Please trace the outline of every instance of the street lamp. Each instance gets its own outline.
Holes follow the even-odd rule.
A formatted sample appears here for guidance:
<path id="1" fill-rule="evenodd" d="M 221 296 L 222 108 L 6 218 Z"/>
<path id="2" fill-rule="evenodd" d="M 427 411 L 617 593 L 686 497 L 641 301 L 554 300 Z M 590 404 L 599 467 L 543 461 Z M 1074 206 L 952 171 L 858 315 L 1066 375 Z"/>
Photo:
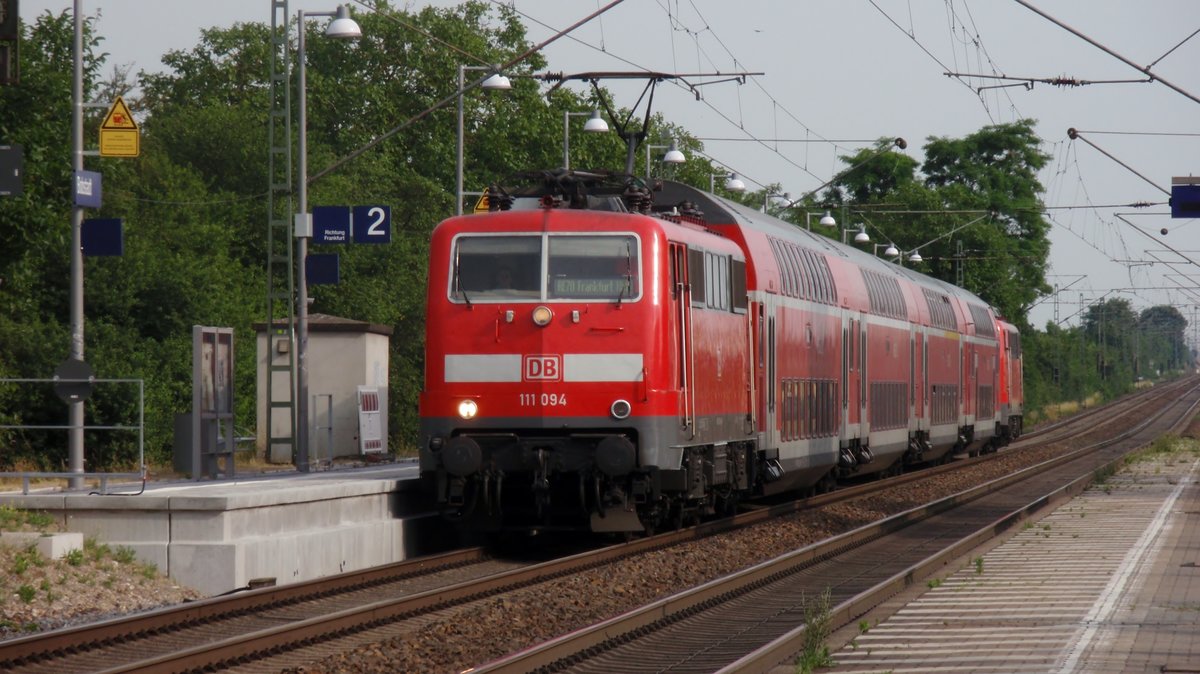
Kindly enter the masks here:
<path id="1" fill-rule="evenodd" d="M 878 256 L 881 248 L 883 248 L 883 256 L 893 262 L 903 267 L 903 262 L 901 258 L 901 252 L 890 242 L 886 244 L 880 244 L 878 243 L 872 244 L 873 248 L 873 255 Z"/>
<path id="2" fill-rule="evenodd" d="M 989 212 L 981 216 L 956 227 L 945 233 L 938 236 L 933 239 L 922 244 L 913 249 L 908 257 L 909 261 L 916 263 L 923 261 L 923 257 L 920 255 L 919 250 L 928 246 L 957 232 L 967 227 L 986 219 L 990 218 L 992 214 Z"/>
<path id="3" fill-rule="evenodd" d="M 665 163 L 677 164 L 686 162 L 686 157 L 684 153 L 678 149 L 676 141 L 672 139 L 669 145 L 646 144 L 646 176 L 649 180 L 651 166 L 650 162 L 651 152 L 654 149 L 666 149 L 667 151 L 664 155 L 662 161 Z"/>
<path id="4" fill-rule="evenodd" d="M 898 258 L 900 255 L 900 251 L 890 242 L 886 244 L 873 244 L 873 254 L 878 256 L 880 248 L 885 248 L 883 252 L 884 256 L 894 258 Z"/>
<path id="5" fill-rule="evenodd" d="M 580 112 L 564 111 L 563 165 L 563 169 L 569 169 L 570 164 L 569 157 L 569 142 L 570 118 L 580 116 L 590 116 L 584 127 L 584 131 L 591 133 L 600 133 L 609 131 L 609 127 L 606 121 L 602 118 L 599 109 L 594 109 L 589 112 Z"/>
<path id="6" fill-rule="evenodd" d="M 819 220 L 819 225 L 832 227 L 837 225 L 836 219 L 832 216 L 830 211 L 827 209 Z M 806 211 L 806 219 L 807 229 L 811 232 L 811 220 L 814 214 L 815 213 Z"/>
<path id="7" fill-rule="evenodd" d="M 870 237 L 865 231 L 865 224 L 860 223 L 858 227 L 857 233 L 854 238 L 854 243 L 865 243 L 870 242 Z M 854 231 L 850 229 L 841 229 L 841 235 L 842 243 L 846 245 L 848 232 Z"/>
<path id="8" fill-rule="evenodd" d="M 469 71 L 487 71 L 493 73 L 480 82 L 481 89 L 490 90 L 511 90 L 511 83 L 508 78 L 499 72 L 495 66 L 481 66 L 459 65 L 458 70 L 457 129 L 456 160 L 456 200 L 455 215 L 463 215 L 463 174 L 464 116 L 463 112 L 464 100 L 464 72 Z"/>
<path id="9" fill-rule="evenodd" d="M 335 12 L 306 12 L 298 9 L 298 67 L 297 84 L 299 97 L 298 120 L 299 131 L 298 152 L 298 211 L 294 223 L 293 233 L 296 239 L 297 275 L 297 327 L 296 418 L 294 433 L 296 442 L 296 462 L 298 470 L 306 473 L 309 469 L 308 444 L 309 436 L 307 351 L 308 331 L 308 302 L 306 266 L 308 237 L 312 236 L 312 221 L 307 202 L 307 168 L 305 16 L 334 17 L 324 33 L 328 37 L 343 39 L 354 39 L 361 36 L 361 28 L 350 16 L 348 5 L 339 5 Z"/>
<path id="10" fill-rule="evenodd" d="M 745 183 L 740 179 L 736 173 L 715 173 L 710 175 L 710 192 L 715 192 L 715 177 L 725 177 L 724 189 L 731 192 L 743 192 L 747 189 Z"/>
<path id="11" fill-rule="evenodd" d="M 769 203 L 771 198 L 776 197 L 781 198 L 790 202 L 790 194 L 786 192 L 780 193 L 768 190 L 764 194 L 764 199 L 763 212 L 766 213 L 768 212 Z"/>

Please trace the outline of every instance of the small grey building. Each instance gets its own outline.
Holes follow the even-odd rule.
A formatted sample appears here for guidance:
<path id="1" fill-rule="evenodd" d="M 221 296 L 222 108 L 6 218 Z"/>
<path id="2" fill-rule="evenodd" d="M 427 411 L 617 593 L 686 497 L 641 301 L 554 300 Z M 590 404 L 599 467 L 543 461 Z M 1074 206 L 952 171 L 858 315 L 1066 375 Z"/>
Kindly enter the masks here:
<path id="1" fill-rule="evenodd" d="M 367 452 L 387 452 L 388 422 L 389 342 L 393 331 L 391 327 L 317 313 L 309 314 L 308 367 L 310 460 L 315 462 L 364 453 L 361 425 L 366 422 L 369 436 L 381 435 L 382 443 L 368 442 Z M 271 392 L 277 402 L 290 400 L 291 377 L 286 368 L 294 345 L 289 338 L 286 322 L 275 322 L 276 331 L 268 331 L 266 323 L 255 324 L 257 347 L 257 450 L 271 462 L 285 463 L 293 460 L 286 447 L 275 446 L 268 456 L 268 415 L 274 438 L 287 438 L 292 435 L 287 407 L 273 408 L 267 402 L 267 376 L 273 376 Z M 360 387 L 367 387 L 365 411 L 360 410 Z M 379 411 L 371 417 L 371 406 Z"/>

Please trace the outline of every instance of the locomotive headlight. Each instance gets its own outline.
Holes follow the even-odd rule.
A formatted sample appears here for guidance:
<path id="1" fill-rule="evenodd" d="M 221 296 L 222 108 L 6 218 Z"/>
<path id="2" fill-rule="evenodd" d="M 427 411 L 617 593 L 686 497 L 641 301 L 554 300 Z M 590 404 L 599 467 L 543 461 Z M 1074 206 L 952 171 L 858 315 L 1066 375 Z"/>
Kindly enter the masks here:
<path id="1" fill-rule="evenodd" d="M 475 401 L 468 399 L 460 402 L 457 409 L 459 416 L 465 420 L 469 420 L 475 417 L 478 412 L 478 406 Z"/>
<path id="2" fill-rule="evenodd" d="M 543 327 L 549 324 L 553 317 L 553 313 L 551 309 L 544 305 L 540 305 L 533 310 L 532 317 L 533 322 L 538 326 Z"/>
<path id="3" fill-rule="evenodd" d="M 618 420 L 622 420 L 628 417 L 631 412 L 631 406 L 629 402 L 622 399 L 618 399 L 611 404 L 610 411 L 611 415 Z"/>

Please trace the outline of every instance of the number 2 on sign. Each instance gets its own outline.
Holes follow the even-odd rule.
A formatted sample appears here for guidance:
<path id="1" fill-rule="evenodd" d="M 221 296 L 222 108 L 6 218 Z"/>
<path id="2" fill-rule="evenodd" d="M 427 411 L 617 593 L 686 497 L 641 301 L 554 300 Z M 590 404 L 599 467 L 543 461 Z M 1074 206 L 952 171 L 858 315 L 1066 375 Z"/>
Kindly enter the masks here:
<path id="1" fill-rule="evenodd" d="M 368 218 L 373 219 L 368 226 L 367 233 L 370 236 L 383 236 L 387 234 L 383 228 L 386 218 L 386 212 L 382 207 L 371 207 L 368 211 Z"/>

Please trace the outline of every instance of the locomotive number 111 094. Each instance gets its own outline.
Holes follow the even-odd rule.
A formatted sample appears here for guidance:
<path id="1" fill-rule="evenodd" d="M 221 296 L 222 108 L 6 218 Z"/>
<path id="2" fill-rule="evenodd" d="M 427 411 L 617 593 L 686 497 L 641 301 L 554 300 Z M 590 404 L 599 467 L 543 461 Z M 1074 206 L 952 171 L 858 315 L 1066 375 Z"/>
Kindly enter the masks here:
<path id="1" fill-rule="evenodd" d="M 519 396 L 519 402 L 521 406 L 563 406 L 567 405 L 567 397 L 565 393 L 560 394 L 558 393 L 521 393 Z"/>

